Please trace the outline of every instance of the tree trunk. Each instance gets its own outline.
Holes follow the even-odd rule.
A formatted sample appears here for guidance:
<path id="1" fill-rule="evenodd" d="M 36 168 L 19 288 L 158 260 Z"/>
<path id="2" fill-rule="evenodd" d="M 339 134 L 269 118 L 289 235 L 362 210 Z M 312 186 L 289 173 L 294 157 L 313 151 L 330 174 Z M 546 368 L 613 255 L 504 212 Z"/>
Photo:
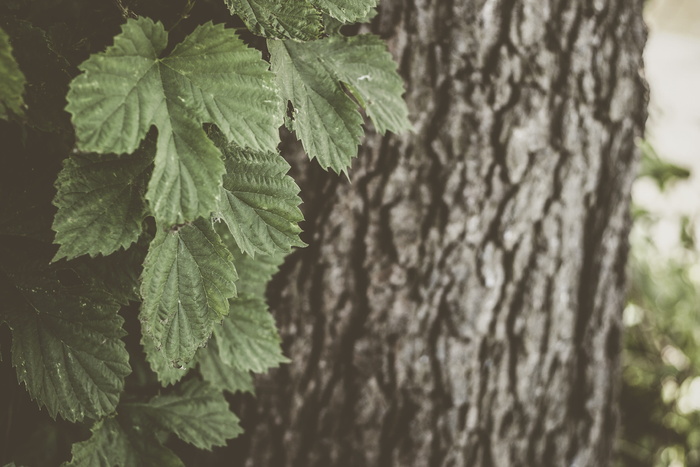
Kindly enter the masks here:
<path id="1" fill-rule="evenodd" d="M 645 39 L 641 0 L 382 0 L 380 15 L 372 22 L 400 63 L 416 133 L 399 136 L 369 135 L 350 174 L 351 182 L 322 171 L 298 157 L 294 162 L 305 202 L 305 239 L 311 246 L 293 254 L 270 286 L 270 297 L 291 363 L 258 381 L 257 398 L 244 404 L 242 451 L 236 462 L 249 466 L 603 466 L 610 462 L 617 423 L 622 309 L 624 305 L 630 187 L 636 166 L 635 137 L 642 135 L 646 104 L 641 55 Z"/>

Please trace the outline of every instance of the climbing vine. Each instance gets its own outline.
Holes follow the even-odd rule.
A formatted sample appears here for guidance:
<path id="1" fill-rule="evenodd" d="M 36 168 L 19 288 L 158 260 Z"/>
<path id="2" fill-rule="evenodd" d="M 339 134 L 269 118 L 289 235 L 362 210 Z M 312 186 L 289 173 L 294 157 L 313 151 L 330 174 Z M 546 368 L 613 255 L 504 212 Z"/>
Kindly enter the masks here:
<path id="1" fill-rule="evenodd" d="M 11 341 L 11 364 L 31 399 L 53 418 L 89 427 L 90 433 L 77 431 L 67 465 L 183 465 L 168 441 L 172 435 L 199 449 L 221 446 L 242 432 L 237 416 L 230 410 L 224 393 L 253 392 L 252 374 L 265 372 L 295 357 L 283 355 L 274 320 L 265 303 L 265 286 L 292 248 L 301 248 L 301 197 L 287 161 L 278 149 L 283 125 L 299 139 L 308 156 L 339 175 L 348 171 L 363 136 L 364 112 L 379 133 L 409 130 L 402 82 L 382 39 L 369 34 L 346 34 L 351 25 L 372 20 L 376 0 L 227 0 L 220 5 L 187 1 L 177 13 L 124 1 L 113 3 L 109 18 L 118 18 L 120 30 L 109 36 L 80 17 L 94 5 L 77 1 L 62 1 L 59 15 L 69 15 L 82 29 L 68 30 L 31 2 L 7 2 L 0 23 L 0 103 L 3 143 L 0 224 L 0 322 L 7 324 L 2 351 Z M 36 454 L 4 452 L 2 461 L 32 462 Z"/>

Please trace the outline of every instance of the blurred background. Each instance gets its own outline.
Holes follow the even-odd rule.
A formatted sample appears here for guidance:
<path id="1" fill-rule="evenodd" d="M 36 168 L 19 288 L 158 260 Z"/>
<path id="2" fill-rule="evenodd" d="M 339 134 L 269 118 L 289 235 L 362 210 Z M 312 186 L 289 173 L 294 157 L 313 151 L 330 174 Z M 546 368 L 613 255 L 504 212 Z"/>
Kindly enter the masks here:
<path id="1" fill-rule="evenodd" d="M 626 328 L 621 416 L 622 428 L 619 434 L 616 466 L 700 466 L 700 254 L 695 234 L 700 228 L 700 0 L 648 0 L 645 13 L 649 29 L 649 38 L 645 54 L 646 75 L 650 89 L 650 107 L 645 140 L 639 141 L 643 154 L 641 172 L 633 190 L 633 211 L 635 223 L 632 234 L 629 267 L 629 299 L 624 315 Z"/>

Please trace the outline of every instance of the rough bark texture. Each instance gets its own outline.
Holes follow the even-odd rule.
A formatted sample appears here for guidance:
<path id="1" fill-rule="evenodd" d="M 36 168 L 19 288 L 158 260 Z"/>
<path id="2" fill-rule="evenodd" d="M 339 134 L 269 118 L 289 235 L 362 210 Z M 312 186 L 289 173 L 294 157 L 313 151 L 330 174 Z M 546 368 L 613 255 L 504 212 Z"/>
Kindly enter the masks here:
<path id="1" fill-rule="evenodd" d="M 616 426 L 621 327 L 629 213 L 629 193 L 636 162 L 635 136 L 640 136 L 645 118 L 646 92 L 640 73 L 645 31 L 641 15 L 643 0 L 382 0 L 380 16 L 373 23 L 399 61 L 416 133 L 402 136 L 369 136 L 351 172 L 351 183 L 296 160 L 305 204 L 307 248 L 293 254 L 271 286 L 270 296 L 292 362 L 259 382 L 257 399 L 245 404 L 243 421 L 247 429 L 238 463 L 250 466 L 601 466 L 609 463 Z"/>

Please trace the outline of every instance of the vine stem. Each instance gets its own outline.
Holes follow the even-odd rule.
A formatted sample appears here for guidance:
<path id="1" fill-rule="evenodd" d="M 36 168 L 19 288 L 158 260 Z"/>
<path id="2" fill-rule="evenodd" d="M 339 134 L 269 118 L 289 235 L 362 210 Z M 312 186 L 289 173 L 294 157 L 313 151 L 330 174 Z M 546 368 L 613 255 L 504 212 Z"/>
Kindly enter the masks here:
<path id="1" fill-rule="evenodd" d="M 171 31 L 177 27 L 180 23 L 180 22 L 188 17 L 194 5 L 196 0 L 187 0 L 187 2 L 182 12 L 179 17 L 171 27 L 170 26 L 170 31 Z"/>
<path id="2" fill-rule="evenodd" d="M 122 0 L 114 0 L 114 2 L 118 9 L 121 11 L 122 15 L 125 19 L 132 18 L 137 18 L 137 15 L 133 12 L 126 6 L 122 3 Z"/>

